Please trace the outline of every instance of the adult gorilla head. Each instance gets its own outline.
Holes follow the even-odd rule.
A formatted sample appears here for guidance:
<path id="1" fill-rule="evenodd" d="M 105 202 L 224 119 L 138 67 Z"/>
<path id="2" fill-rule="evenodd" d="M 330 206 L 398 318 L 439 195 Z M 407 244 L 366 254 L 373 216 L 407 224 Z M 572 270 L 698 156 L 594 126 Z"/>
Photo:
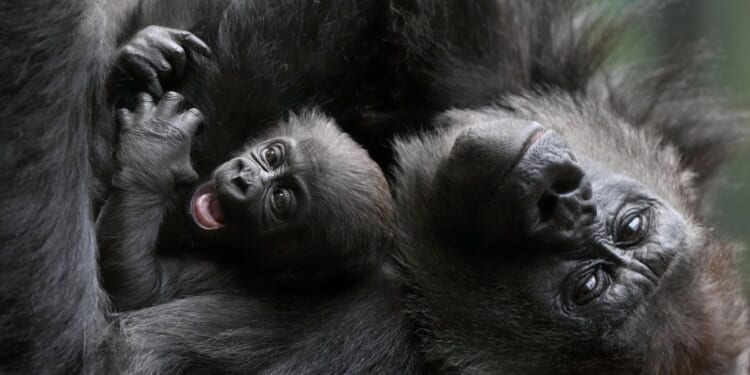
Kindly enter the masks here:
<path id="1" fill-rule="evenodd" d="M 558 96 L 511 99 L 516 112 L 493 108 L 449 112 L 439 120 L 452 124 L 438 133 L 397 143 L 400 167 L 396 177 L 396 199 L 406 244 L 400 256 L 408 289 L 408 308 L 420 329 L 428 358 L 445 360 L 444 366 L 475 370 L 604 369 L 667 371 L 712 368 L 740 356 L 744 343 L 745 312 L 732 270 L 733 249 L 711 238 L 695 217 L 687 175 L 674 148 L 661 146 L 660 139 L 630 128 L 626 123 L 593 104 Z"/>
<path id="2" fill-rule="evenodd" d="M 453 72 L 431 73 L 432 85 L 446 97 L 470 98 L 454 82 L 485 76 L 488 82 L 473 81 L 476 93 L 496 92 L 496 99 L 480 98 L 465 110 L 449 110 L 435 118 L 437 131 L 397 141 L 394 192 L 402 244 L 397 259 L 405 287 L 406 308 L 415 326 L 426 359 L 432 366 L 457 373 L 623 373 L 730 373 L 747 368 L 746 306 L 740 291 L 734 260 L 736 248 L 712 236 L 701 221 L 699 212 L 706 180 L 733 143 L 731 127 L 746 117 L 716 105 L 717 99 L 694 89 L 695 76 L 681 65 L 613 74 L 597 63 L 603 59 L 594 41 L 567 40 L 576 56 L 565 55 L 566 32 L 551 36 L 540 31 L 506 43 L 500 48 L 485 44 L 485 56 L 502 56 L 503 51 L 527 43 L 537 48 L 511 77 L 490 66 L 455 63 Z M 571 23 L 545 13 L 546 30 L 566 30 L 572 35 L 601 35 L 601 29 L 578 29 L 583 23 Z M 501 84 L 518 84 L 518 88 L 492 89 Z M 564 66 L 572 75 L 558 75 L 559 66 Z M 508 80 L 497 84 L 492 78 Z"/>

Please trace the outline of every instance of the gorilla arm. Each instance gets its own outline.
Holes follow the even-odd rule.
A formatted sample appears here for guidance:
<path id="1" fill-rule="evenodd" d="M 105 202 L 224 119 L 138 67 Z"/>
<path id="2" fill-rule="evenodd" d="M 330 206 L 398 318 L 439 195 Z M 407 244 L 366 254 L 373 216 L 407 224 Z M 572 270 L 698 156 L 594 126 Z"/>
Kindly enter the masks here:
<path id="1" fill-rule="evenodd" d="M 105 330 L 103 305 L 96 274 L 96 251 L 89 195 L 92 170 L 89 148 L 102 127 L 92 127 L 101 121 L 101 102 L 104 76 L 109 59 L 108 45 L 100 36 L 105 33 L 105 24 L 99 15 L 98 3 L 91 1 L 65 1 L 32 0 L 21 2 L 3 2 L 0 26 L 0 97 L 3 122 L 0 126 L 0 176 L 5 191 L 0 198 L 0 329 L 0 373 L 103 373 L 96 352 Z"/>
<path id="2" fill-rule="evenodd" d="M 163 295 L 170 293 L 169 286 L 183 284 L 170 282 L 165 278 L 183 273 L 182 268 L 191 269 L 189 264 L 178 260 L 160 261 L 155 253 L 161 223 L 178 184 L 193 182 L 197 178 L 190 165 L 189 152 L 191 135 L 202 121 L 201 113 L 194 109 L 180 111 L 182 96 L 173 92 L 167 93 L 157 106 L 148 94 L 140 94 L 138 107 L 135 114 L 123 109 L 118 112 L 118 120 L 122 128 L 120 146 L 116 156 L 119 166 L 113 179 L 113 190 L 98 219 L 97 226 L 97 235 L 101 249 L 101 269 L 104 286 L 119 309 L 130 309 L 149 304 Z"/>

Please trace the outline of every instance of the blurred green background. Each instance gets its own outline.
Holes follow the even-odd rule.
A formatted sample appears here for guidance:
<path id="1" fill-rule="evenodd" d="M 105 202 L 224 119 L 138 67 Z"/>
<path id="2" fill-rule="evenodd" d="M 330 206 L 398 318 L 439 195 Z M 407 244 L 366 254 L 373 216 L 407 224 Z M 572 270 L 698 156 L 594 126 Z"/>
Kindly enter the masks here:
<path id="1" fill-rule="evenodd" d="M 633 37 L 632 53 L 637 54 L 662 52 L 681 44 L 698 42 L 714 50 L 718 55 L 716 82 L 726 90 L 735 94 L 737 107 L 750 110 L 750 0 L 682 0 L 669 3 L 662 16 L 652 19 L 647 30 L 638 30 L 638 35 Z M 712 218 L 718 230 L 744 243 L 747 250 L 744 254 L 744 263 L 746 293 L 750 294 L 750 216 L 750 147 L 746 147 L 733 161 L 721 171 L 721 177 L 714 188 L 709 205 L 708 213 Z M 614 7 L 628 3 L 630 0 L 611 0 Z M 745 129 L 750 135 L 750 124 L 746 124 Z"/>

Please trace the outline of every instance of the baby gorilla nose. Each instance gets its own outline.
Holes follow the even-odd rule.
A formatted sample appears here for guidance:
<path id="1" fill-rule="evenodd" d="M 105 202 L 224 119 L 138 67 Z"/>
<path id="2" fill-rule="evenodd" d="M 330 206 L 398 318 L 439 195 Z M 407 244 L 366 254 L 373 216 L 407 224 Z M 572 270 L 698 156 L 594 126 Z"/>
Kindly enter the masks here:
<path id="1" fill-rule="evenodd" d="M 253 159 L 242 156 L 231 159 L 216 169 L 213 175 L 213 184 L 215 185 L 219 199 L 226 208 L 234 207 L 238 205 L 242 206 L 255 201 L 262 195 L 264 185 L 270 177 Z"/>
<path id="2" fill-rule="evenodd" d="M 248 196 L 251 187 L 259 183 L 258 179 L 259 177 L 260 171 L 256 163 L 244 157 L 238 157 L 233 159 L 229 162 L 230 166 L 229 169 L 230 181 L 239 191 L 244 196 Z"/>

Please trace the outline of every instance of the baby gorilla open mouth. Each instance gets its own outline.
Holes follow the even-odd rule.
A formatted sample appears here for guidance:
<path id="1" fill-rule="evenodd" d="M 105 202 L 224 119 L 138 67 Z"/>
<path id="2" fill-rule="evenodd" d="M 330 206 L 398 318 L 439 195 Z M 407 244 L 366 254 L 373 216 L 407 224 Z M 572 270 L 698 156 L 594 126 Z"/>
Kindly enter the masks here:
<path id="1" fill-rule="evenodd" d="M 190 208 L 190 215 L 198 226 L 205 230 L 215 230 L 224 227 L 224 214 L 219 203 L 214 186 L 210 181 L 197 188 L 191 199 Z"/>

